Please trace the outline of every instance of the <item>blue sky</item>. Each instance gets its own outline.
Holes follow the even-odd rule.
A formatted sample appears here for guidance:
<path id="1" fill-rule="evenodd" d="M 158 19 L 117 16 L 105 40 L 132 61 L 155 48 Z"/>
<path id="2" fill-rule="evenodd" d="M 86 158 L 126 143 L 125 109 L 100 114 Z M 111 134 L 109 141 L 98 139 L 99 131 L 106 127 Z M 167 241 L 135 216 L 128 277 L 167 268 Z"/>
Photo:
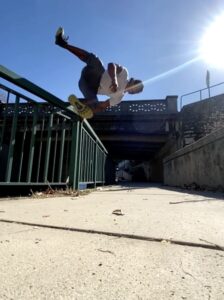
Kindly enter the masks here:
<path id="1" fill-rule="evenodd" d="M 28 79 L 62 99 L 66 100 L 69 94 L 74 93 L 81 98 L 81 93 L 78 88 L 78 81 L 83 63 L 70 53 L 54 44 L 54 38 L 55 32 L 59 26 L 63 26 L 69 37 L 70 43 L 95 53 L 102 59 L 105 64 L 112 61 L 128 67 L 130 76 L 147 81 L 143 93 L 134 95 L 126 95 L 125 100 L 163 99 L 168 95 L 182 95 L 206 87 L 205 76 L 208 68 L 211 72 L 211 85 L 224 81 L 224 70 L 218 70 L 209 66 L 202 59 L 186 66 L 186 63 L 198 56 L 199 43 L 203 33 L 215 17 L 224 11 L 224 2 L 220 0 L 120 0 L 24 0 L 1 0 L 1 12 L 0 25 L 1 31 L 0 64 Z M 173 69 L 177 71 L 163 75 Z M 182 65 L 185 67 L 174 69 Z"/>

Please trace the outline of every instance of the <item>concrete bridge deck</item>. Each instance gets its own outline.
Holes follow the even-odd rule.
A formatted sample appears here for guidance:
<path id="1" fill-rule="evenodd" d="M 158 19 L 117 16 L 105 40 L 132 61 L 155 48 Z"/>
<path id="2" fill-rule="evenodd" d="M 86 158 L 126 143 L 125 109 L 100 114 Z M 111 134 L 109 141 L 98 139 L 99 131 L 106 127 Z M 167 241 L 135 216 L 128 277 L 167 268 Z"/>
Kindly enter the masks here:
<path id="1" fill-rule="evenodd" d="M 95 115 L 94 118 L 89 120 L 91 125 L 107 149 L 111 157 L 118 159 L 152 159 L 157 152 L 165 145 L 173 131 L 178 114 L 177 109 L 177 96 L 167 96 L 166 99 L 129 101 L 123 101 L 117 106 L 107 109 L 107 111 Z"/>

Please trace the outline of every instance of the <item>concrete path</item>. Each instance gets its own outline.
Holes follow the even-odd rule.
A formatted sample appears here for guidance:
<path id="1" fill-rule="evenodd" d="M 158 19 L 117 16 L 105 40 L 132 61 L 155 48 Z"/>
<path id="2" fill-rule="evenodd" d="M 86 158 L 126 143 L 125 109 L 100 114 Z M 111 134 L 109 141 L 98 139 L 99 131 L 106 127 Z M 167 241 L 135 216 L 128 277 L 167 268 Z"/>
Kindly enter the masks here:
<path id="1" fill-rule="evenodd" d="M 224 195 L 215 193 L 195 193 L 184 190 L 168 189 L 162 186 L 147 186 L 139 184 L 135 185 L 105 187 L 84 196 L 68 197 L 5 199 L 0 200 L 0 299 L 115 299 L 208 299 L 224 300 Z"/>

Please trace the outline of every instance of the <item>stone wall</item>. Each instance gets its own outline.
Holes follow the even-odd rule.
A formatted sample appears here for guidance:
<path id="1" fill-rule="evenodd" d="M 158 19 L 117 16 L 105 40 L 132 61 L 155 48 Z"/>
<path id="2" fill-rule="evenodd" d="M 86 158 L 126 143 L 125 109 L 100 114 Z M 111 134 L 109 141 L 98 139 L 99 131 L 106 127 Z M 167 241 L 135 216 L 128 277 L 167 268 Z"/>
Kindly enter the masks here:
<path id="1" fill-rule="evenodd" d="M 179 148 L 184 147 L 194 142 L 207 135 L 220 128 L 224 127 L 224 94 L 204 100 L 184 106 L 181 111 L 179 120 L 181 124 L 179 134 Z"/>
<path id="2" fill-rule="evenodd" d="M 177 151 L 173 154 L 165 158 L 163 163 L 164 169 L 164 183 L 171 186 L 188 187 L 215 190 L 220 190 L 224 191 L 224 127 L 213 132 L 197 141 Z"/>

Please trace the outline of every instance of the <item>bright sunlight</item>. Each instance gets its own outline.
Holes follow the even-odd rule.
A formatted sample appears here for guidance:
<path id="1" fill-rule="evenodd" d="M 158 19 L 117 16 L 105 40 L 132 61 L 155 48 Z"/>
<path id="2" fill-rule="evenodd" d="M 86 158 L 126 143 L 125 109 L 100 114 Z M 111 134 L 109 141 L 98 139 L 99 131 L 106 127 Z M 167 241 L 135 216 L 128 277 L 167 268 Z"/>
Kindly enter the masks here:
<path id="1" fill-rule="evenodd" d="M 208 64 L 212 67 L 219 68 L 223 68 L 224 70 L 224 13 L 223 13 L 215 19 L 213 23 L 209 26 L 204 35 L 201 41 L 200 48 L 200 54 L 207 64 Z"/>

